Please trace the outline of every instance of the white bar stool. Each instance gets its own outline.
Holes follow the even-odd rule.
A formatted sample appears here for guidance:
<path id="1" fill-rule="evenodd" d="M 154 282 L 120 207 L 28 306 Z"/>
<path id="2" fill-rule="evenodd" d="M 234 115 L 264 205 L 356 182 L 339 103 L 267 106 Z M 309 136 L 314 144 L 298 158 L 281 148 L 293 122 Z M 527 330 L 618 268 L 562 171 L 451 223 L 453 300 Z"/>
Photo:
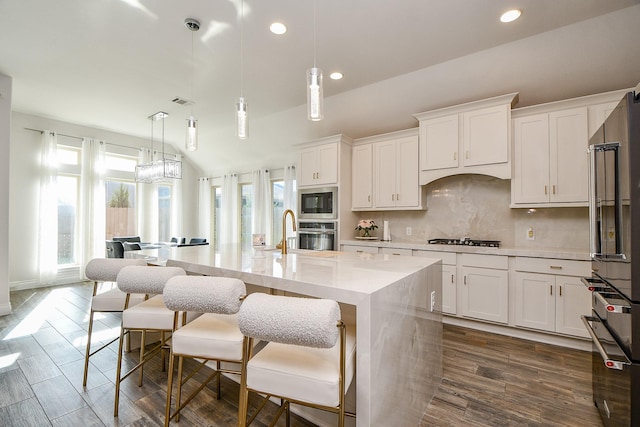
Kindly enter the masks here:
<path id="1" fill-rule="evenodd" d="M 89 319 L 83 378 L 83 387 L 86 387 L 88 375 L 89 358 L 119 339 L 119 335 L 92 352 L 91 351 L 91 343 L 93 327 L 94 314 L 97 312 L 123 312 L 125 305 L 126 294 L 119 290 L 117 287 L 104 292 L 98 293 L 99 283 L 110 282 L 116 282 L 117 275 L 122 268 L 133 265 L 142 266 L 146 266 L 146 261 L 139 259 L 121 259 L 111 258 L 105 259 L 97 258 L 89 261 L 85 268 L 85 276 L 90 280 L 94 282 Z M 137 297 L 131 299 L 129 304 L 134 305 L 142 302 L 143 298 Z"/>
<path id="2" fill-rule="evenodd" d="M 174 330 L 171 341 L 167 387 L 167 398 L 165 412 L 165 426 L 168 426 L 171 419 L 179 421 L 180 411 L 212 380 L 217 379 L 217 399 L 220 399 L 220 373 L 231 373 L 240 375 L 244 337 L 238 328 L 237 313 L 246 294 L 246 288 L 244 282 L 238 279 L 206 276 L 177 276 L 170 279 L 165 286 L 163 295 L 165 305 L 174 312 Z M 216 361 L 216 370 L 192 392 L 183 403 L 181 399 L 182 386 L 204 366 L 207 361 Z M 178 370 L 175 412 L 171 415 L 171 406 L 174 362 L 178 356 Z M 183 366 L 184 358 L 197 358 L 202 362 L 183 379 Z M 193 321 L 185 324 L 185 316 L 179 315 L 189 311 L 205 313 Z M 221 362 L 230 362 L 238 364 L 237 370 L 222 368 Z"/>
<path id="3" fill-rule="evenodd" d="M 164 305 L 162 293 L 166 283 L 172 277 L 186 275 L 185 271 L 178 267 L 140 266 L 129 266 L 122 269 L 117 276 L 117 284 L 119 289 L 126 294 L 125 310 L 122 315 L 121 340 L 119 345 L 115 384 L 114 417 L 118 416 L 119 397 L 121 382 L 139 368 L 138 387 L 142 386 L 144 364 L 160 351 L 165 349 L 168 335 L 173 329 L 174 312 L 170 310 Z M 139 362 L 126 373 L 122 375 L 122 366 L 123 346 L 122 337 L 126 332 L 141 331 L 141 337 Z M 145 339 L 147 331 L 160 332 L 161 336 L 160 342 L 149 351 L 145 351 Z M 141 294 L 145 297 L 144 301 L 132 307 L 128 305 L 133 294 Z M 187 320 L 191 320 L 199 315 L 195 313 L 188 313 Z M 149 299 L 149 295 L 155 295 Z"/>
<path id="4" fill-rule="evenodd" d="M 289 403 L 293 403 L 338 413 L 338 426 L 343 427 L 345 415 L 356 416 L 345 411 L 345 393 L 353 379 L 355 362 L 355 329 L 342 323 L 340 307 L 334 300 L 291 297 L 254 293 L 245 298 L 238 315 L 239 328 L 245 336 L 241 382 L 238 426 L 243 427 L 252 423 L 257 413 L 247 421 L 249 391 L 268 395 L 257 412 L 261 410 L 269 396 L 278 397 L 284 401 L 272 425 L 286 410 L 286 422 L 289 427 Z M 261 350 L 253 356 L 253 339 L 257 339 L 270 342 Z"/>

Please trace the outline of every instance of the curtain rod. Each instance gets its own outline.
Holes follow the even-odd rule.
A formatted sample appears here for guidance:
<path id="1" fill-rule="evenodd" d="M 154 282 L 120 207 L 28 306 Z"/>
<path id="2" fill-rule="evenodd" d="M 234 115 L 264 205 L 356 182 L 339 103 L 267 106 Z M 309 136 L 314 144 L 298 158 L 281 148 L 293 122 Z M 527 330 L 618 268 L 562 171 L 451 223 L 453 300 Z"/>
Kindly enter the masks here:
<path id="1" fill-rule="evenodd" d="M 104 141 L 105 144 L 123 148 L 131 149 L 136 150 L 140 150 L 143 148 L 141 147 L 135 147 L 127 146 L 109 142 Z M 81 140 L 85 139 L 82 137 L 74 136 L 56 132 L 58 135 L 75 139 Z M 42 134 L 45 130 L 42 130 L 31 128 L 26 127 L 23 129 L 38 132 Z"/>

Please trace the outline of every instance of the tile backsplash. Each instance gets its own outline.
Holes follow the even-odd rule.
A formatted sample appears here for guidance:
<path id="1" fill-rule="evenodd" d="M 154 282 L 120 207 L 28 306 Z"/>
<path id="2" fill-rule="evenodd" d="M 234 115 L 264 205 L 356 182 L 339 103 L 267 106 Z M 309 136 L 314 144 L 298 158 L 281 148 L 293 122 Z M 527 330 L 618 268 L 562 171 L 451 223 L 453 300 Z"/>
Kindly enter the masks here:
<path id="1" fill-rule="evenodd" d="M 392 241 L 423 243 L 432 238 L 454 238 L 469 237 L 473 239 L 500 240 L 502 247 L 529 249 L 556 249 L 582 251 L 587 252 L 589 248 L 589 231 L 588 208 L 562 208 L 514 209 L 510 208 L 510 181 L 482 175 L 457 175 L 438 180 L 427 185 L 427 211 L 393 211 L 361 213 L 362 217 L 366 216 L 375 219 L 380 226 L 377 235 L 382 236 L 382 225 L 384 220 L 389 221 Z M 407 227 L 411 227 L 411 236 L 406 235 Z M 527 235 L 531 229 L 533 240 Z"/>

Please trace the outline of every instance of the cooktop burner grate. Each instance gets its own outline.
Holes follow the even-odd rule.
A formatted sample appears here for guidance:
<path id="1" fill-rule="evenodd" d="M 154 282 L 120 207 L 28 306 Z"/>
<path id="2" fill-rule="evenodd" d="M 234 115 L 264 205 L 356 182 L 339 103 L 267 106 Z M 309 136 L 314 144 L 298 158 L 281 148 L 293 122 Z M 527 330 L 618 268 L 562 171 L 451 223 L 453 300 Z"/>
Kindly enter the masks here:
<path id="1" fill-rule="evenodd" d="M 458 239 L 448 238 L 429 239 L 428 242 L 430 244 L 434 244 L 457 245 L 474 246 L 483 247 L 500 247 L 500 241 L 492 240 L 479 240 L 467 238 Z"/>

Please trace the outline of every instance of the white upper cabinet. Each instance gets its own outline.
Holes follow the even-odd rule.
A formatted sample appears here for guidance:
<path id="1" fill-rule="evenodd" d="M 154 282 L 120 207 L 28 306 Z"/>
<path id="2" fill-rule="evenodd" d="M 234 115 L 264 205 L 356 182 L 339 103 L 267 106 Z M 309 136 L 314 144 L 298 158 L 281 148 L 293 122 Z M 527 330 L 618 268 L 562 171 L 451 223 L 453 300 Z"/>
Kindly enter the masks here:
<path id="1" fill-rule="evenodd" d="M 353 146 L 352 157 L 352 205 L 353 209 L 364 209 L 373 207 L 373 153 L 371 144 Z"/>
<path id="2" fill-rule="evenodd" d="M 298 187 L 311 186 L 318 186 L 338 183 L 338 142 L 333 142 L 327 144 L 301 149 L 299 153 L 299 180 Z"/>
<path id="3" fill-rule="evenodd" d="M 587 107 L 553 112 L 514 119 L 514 176 L 512 182 L 512 204 L 586 204 L 588 200 L 588 136 Z"/>
<path id="4" fill-rule="evenodd" d="M 504 179 L 511 179 L 511 106 L 517 102 L 518 94 L 512 93 L 507 95 L 431 111 L 414 115 L 420 121 L 420 184 L 423 185 L 446 176 L 465 173 L 476 173 L 489 175 Z"/>
<path id="5" fill-rule="evenodd" d="M 358 139 L 354 143 L 352 154 L 352 210 L 410 210 L 423 209 L 422 203 L 424 190 L 419 184 L 419 147 L 417 129 L 413 129 Z"/>

